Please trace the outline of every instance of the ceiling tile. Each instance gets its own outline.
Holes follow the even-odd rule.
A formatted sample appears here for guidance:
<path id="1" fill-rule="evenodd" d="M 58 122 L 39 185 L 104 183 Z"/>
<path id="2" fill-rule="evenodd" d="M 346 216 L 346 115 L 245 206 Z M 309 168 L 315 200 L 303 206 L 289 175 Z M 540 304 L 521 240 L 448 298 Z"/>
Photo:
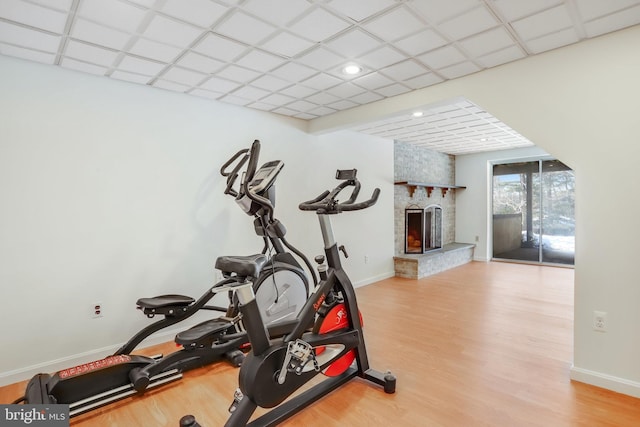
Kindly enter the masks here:
<path id="1" fill-rule="evenodd" d="M 319 72 L 318 70 L 302 65 L 298 64 L 294 62 L 288 62 L 282 66 L 272 71 L 271 74 L 279 77 L 293 82 L 297 82 L 305 79 Z"/>
<path id="2" fill-rule="evenodd" d="M 165 72 L 162 76 L 163 79 L 190 86 L 196 86 L 207 77 L 205 74 L 200 73 L 186 69 L 174 66 Z"/>
<path id="3" fill-rule="evenodd" d="M 261 0 L 249 0 L 243 4 L 243 8 L 257 16 L 259 16 L 266 21 L 272 23 L 277 26 L 282 27 L 293 19 L 301 14 L 309 8 L 310 4 L 305 0 L 278 0 L 276 8 L 272 2 Z"/>
<path id="4" fill-rule="evenodd" d="M 281 32 L 261 45 L 265 50 L 291 58 L 314 45 L 314 43 L 310 41 L 297 36 L 288 32 Z"/>
<path id="5" fill-rule="evenodd" d="M 326 105 L 329 107 L 338 110 L 344 110 L 358 106 L 358 104 L 348 100 L 342 100 Z"/>
<path id="6" fill-rule="evenodd" d="M 310 96 L 306 97 L 306 100 L 314 103 L 320 105 L 326 105 L 335 102 L 339 100 L 339 98 L 329 93 L 325 92 L 321 92 Z"/>
<path id="7" fill-rule="evenodd" d="M 361 94 L 366 90 L 351 83 L 346 82 L 331 88 L 326 91 L 340 98 L 349 98 L 356 95 Z"/>
<path id="8" fill-rule="evenodd" d="M 324 44 L 335 52 L 340 52 L 341 54 L 350 58 L 354 58 L 364 53 L 372 50 L 379 46 L 380 42 L 362 30 L 356 28 Z"/>
<path id="9" fill-rule="evenodd" d="M 350 24 L 321 8 L 316 8 L 288 28 L 298 35 L 316 42 L 320 42 L 346 29 Z"/>
<path id="10" fill-rule="evenodd" d="M 575 0 L 576 5 L 581 16 L 586 21 L 590 21 L 594 19 L 602 17 L 629 7 L 638 5 L 638 0 L 625 0 L 605 1 L 583 0 Z"/>
<path id="11" fill-rule="evenodd" d="M 244 106 L 248 104 L 253 102 L 252 100 L 243 98 L 233 95 L 227 95 L 220 98 L 220 101 L 231 104 L 242 106 Z"/>
<path id="12" fill-rule="evenodd" d="M 288 86 L 292 84 L 287 81 L 274 76 L 264 75 L 251 82 L 252 85 L 257 87 L 271 91 L 277 91 Z"/>
<path id="13" fill-rule="evenodd" d="M 560 4 L 563 0 L 547 0 L 525 1 L 501 0 L 492 0 L 493 5 L 499 14 L 503 16 L 506 20 L 511 21 L 519 19 L 529 15 L 531 15 Z M 594 4 L 593 0 L 587 0 L 589 2 Z M 605 2 L 597 2 L 600 3 L 607 3 Z"/>
<path id="14" fill-rule="evenodd" d="M 478 7 L 465 13 L 440 24 L 438 28 L 448 36 L 453 39 L 461 39 L 486 30 L 495 27 L 498 23 L 494 16 L 489 11 L 486 7 Z"/>
<path id="15" fill-rule="evenodd" d="M 110 74 L 110 77 L 126 81 L 145 85 L 149 80 L 149 76 L 145 76 L 133 73 L 116 70 Z"/>
<path id="16" fill-rule="evenodd" d="M 318 116 L 322 116 L 334 113 L 336 110 L 333 109 L 325 106 L 322 106 L 308 111 L 308 113 L 313 114 Z"/>
<path id="17" fill-rule="evenodd" d="M 188 92 L 190 94 L 204 98 L 216 100 L 225 95 L 224 94 L 224 93 L 212 91 L 211 90 L 199 89 L 195 89 Z"/>
<path id="18" fill-rule="evenodd" d="M 254 102 L 256 103 L 249 104 L 248 107 L 251 108 L 265 111 L 269 111 L 275 108 L 273 105 L 261 102 Z"/>
<path id="19" fill-rule="evenodd" d="M 298 100 L 287 105 L 287 109 L 288 108 L 302 112 L 305 112 L 314 109 L 318 107 L 318 105 L 304 100 Z"/>
<path id="20" fill-rule="evenodd" d="M 356 2 L 352 0 L 332 0 L 327 4 L 331 7 L 347 16 L 355 21 L 362 21 L 369 17 L 382 11 L 394 5 L 396 3 L 392 0 L 368 0 L 365 2 Z"/>
<path id="21" fill-rule="evenodd" d="M 407 36 L 423 28 L 423 23 L 414 15 L 406 9 L 402 7 L 398 7 L 362 25 L 366 30 L 387 41 L 393 41 Z"/>
<path id="22" fill-rule="evenodd" d="M 557 31 L 565 29 L 573 25 L 571 18 L 565 5 L 564 4 L 559 6 L 514 22 L 513 21 L 512 26 L 523 40 L 529 40 Z"/>
<path id="23" fill-rule="evenodd" d="M 447 46 L 419 56 L 418 59 L 434 70 L 442 68 L 462 61 L 466 59 L 464 55 L 454 46 Z"/>
<path id="24" fill-rule="evenodd" d="M 402 82 L 413 89 L 418 89 L 430 86 L 439 83 L 443 81 L 443 79 L 437 75 L 433 73 L 428 73 Z"/>
<path id="25" fill-rule="evenodd" d="M 314 76 L 302 82 L 303 85 L 320 90 L 324 90 L 337 85 L 340 84 L 341 80 L 327 74 L 321 73 Z"/>
<path id="26" fill-rule="evenodd" d="M 377 72 L 373 72 L 365 76 L 355 79 L 353 82 L 357 85 L 367 89 L 372 90 L 395 83 L 390 79 Z"/>
<path id="27" fill-rule="evenodd" d="M 380 69 L 390 65 L 407 59 L 407 56 L 399 52 L 399 51 L 388 46 L 384 46 L 358 58 L 357 61 L 362 63 L 373 69 Z"/>
<path id="28" fill-rule="evenodd" d="M 64 55 L 73 58 L 78 59 L 95 64 L 110 67 L 119 55 L 118 51 L 106 49 L 97 46 L 75 41 L 76 40 L 69 40 L 65 46 Z"/>
<path id="29" fill-rule="evenodd" d="M 227 12 L 227 8 L 209 0 L 190 0 L 187 8 L 183 0 L 166 0 L 161 9 L 164 13 L 202 27 L 210 27 Z"/>
<path id="30" fill-rule="evenodd" d="M 47 52 L 57 52 L 61 40 L 61 36 L 55 36 L 42 32 L 28 29 L 24 27 L 0 21 L 0 41 L 18 46 L 26 47 L 36 49 Z"/>
<path id="31" fill-rule="evenodd" d="M 160 79 L 156 79 L 151 86 L 163 89 L 170 90 L 176 92 L 186 92 L 191 86 L 184 85 L 174 82 L 166 80 Z"/>
<path id="32" fill-rule="evenodd" d="M 32 3 L 36 3 L 46 7 L 66 12 L 70 10 L 73 0 L 31 0 Z"/>
<path id="33" fill-rule="evenodd" d="M 298 111 L 284 107 L 280 107 L 273 110 L 271 111 L 275 113 L 288 116 L 292 116 L 297 115 Z"/>
<path id="34" fill-rule="evenodd" d="M 443 75 L 449 79 L 453 79 L 458 77 L 480 71 L 480 68 L 470 61 L 467 61 L 462 63 L 454 65 L 444 68 L 438 70 L 439 73 Z"/>
<path id="35" fill-rule="evenodd" d="M 244 83 L 252 80 L 262 75 L 262 74 L 256 71 L 234 65 L 229 65 L 222 70 L 217 72 L 216 75 L 223 78 L 238 82 Z"/>
<path id="36" fill-rule="evenodd" d="M 197 53 L 189 51 L 184 54 L 180 58 L 176 63 L 181 66 L 195 70 L 198 70 L 207 73 L 212 73 L 220 69 L 225 63 Z"/>
<path id="37" fill-rule="evenodd" d="M 375 92 L 381 94 L 386 97 L 390 97 L 394 96 L 410 91 L 411 89 L 401 84 L 397 83 L 391 85 L 376 89 Z"/>
<path id="38" fill-rule="evenodd" d="M 579 40 L 574 28 L 569 28 L 565 30 L 557 32 L 532 40 L 527 41 L 526 44 L 530 51 L 534 53 L 539 53 L 577 42 Z"/>
<path id="39" fill-rule="evenodd" d="M 428 51 L 445 45 L 449 42 L 433 30 L 428 29 L 396 42 L 395 41 L 394 45 L 410 55 L 415 56 Z"/>
<path id="40" fill-rule="evenodd" d="M 101 0 L 84 0 L 80 2 L 80 6 L 77 13 L 81 16 L 89 19 L 101 24 L 129 33 L 135 33 L 145 17 L 147 10 L 133 5 L 116 0 L 107 1 Z"/>
<path id="41" fill-rule="evenodd" d="M 108 69 L 104 67 L 80 61 L 75 60 L 70 58 L 63 58 L 61 61 L 61 67 L 67 68 L 83 72 L 102 76 L 106 73 Z"/>
<path id="42" fill-rule="evenodd" d="M 305 86 L 299 85 L 294 85 L 281 90 L 278 92 L 299 99 L 304 98 L 312 94 L 317 92 L 317 90 Z"/>
<path id="43" fill-rule="evenodd" d="M 200 88 L 219 93 L 228 93 L 241 86 L 237 83 L 225 79 L 214 77 L 212 77 L 203 83 L 199 85 Z"/>
<path id="44" fill-rule="evenodd" d="M 231 61 L 239 56 L 243 52 L 247 49 L 246 45 L 225 38 L 214 34 L 209 34 L 196 45 L 191 49 L 195 51 L 216 59 L 224 61 Z"/>
<path id="45" fill-rule="evenodd" d="M 239 41 L 254 45 L 263 40 L 268 36 L 274 33 L 277 28 L 272 25 L 264 22 L 242 12 L 237 11 L 223 22 L 215 27 L 215 31 Z"/>
<path id="46" fill-rule="evenodd" d="M 461 14 L 473 8 L 478 6 L 480 2 L 477 0 L 457 0 L 453 1 L 449 0 L 410 0 L 409 5 L 416 10 L 432 24 L 438 24 L 457 15 Z"/>
<path id="47" fill-rule="evenodd" d="M 2 0 L 2 5 L 0 8 L 0 17 L 16 22 L 60 34 L 63 33 L 67 18 L 67 14 L 36 5 L 17 0 Z"/>
<path id="48" fill-rule="evenodd" d="M 165 43 L 169 45 L 180 47 L 187 46 L 194 42 L 203 32 L 203 30 L 190 25 L 181 23 L 172 19 L 159 15 L 155 15 L 145 30 L 143 35 L 148 38 Z"/>
<path id="49" fill-rule="evenodd" d="M 71 36 L 76 39 L 86 41 L 103 46 L 119 50 L 123 49 L 130 39 L 130 35 L 124 32 L 105 27 L 77 17 L 71 29 Z"/>
<path id="50" fill-rule="evenodd" d="M 56 58 L 56 54 L 36 51 L 31 49 L 23 48 L 0 43 L 0 54 L 10 56 L 41 63 L 49 64 L 53 64 Z"/>
<path id="51" fill-rule="evenodd" d="M 417 76 L 429 72 L 426 68 L 412 60 L 407 60 L 402 62 L 380 70 L 381 73 L 390 78 L 397 81 L 403 81 Z"/>
<path id="52" fill-rule="evenodd" d="M 258 49 L 253 49 L 239 59 L 235 60 L 234 63 L 252 69 L 262 72 L 269 71 L 282 64 L 287 61 L 284 58 L 257 50 Z"/>
<path id="53" fill-rule="evenodd" d="M 172 62 L 182 51 L 178 48 L 157 42 L 141 38 L 139 38 L 133 45 L 130 50 L 131 53 L 147 58 L 157 60 L 163 62 Z"/>
<path id="54" fill-rule="evenodd" d="M 270 95 L 260 100 L 262 102 L 263 102 L 277 106 L 285 105 L 292 102 L 296 100 L 295 98 L 289 96 L 283 95 L 279 93 L 275 93 L 275 94 Z"/>
<path id="55" fill-rule="evenodd" d="M 632 8 L 621 11 L 592 21 L 585 24 L 585 31 L 589 37 L 594 37 L 606 33 L 630 26 L 640 24 L 640 5 Z"/>
<path id="56" fill-rule="evenodd" d="M 517 46 L 511 46 L 506 48 L 477 58 L 476 60 L 484 67 L 489 68 L 509 62 L 517 60 L 523 58 L 525 55 L 521 48 Z"/>
<path id="57" fill-rule="evenodd" d="M 297 62 L 298 62 L 312 68 L 320 70 L 328 70 L 346 62 L 345 58 L 334 53 L 322 47 L 318 47 L 301 57 L 297 58 Z"/>
<path id="58" fill-rule="evenodd" d="M 350 100 L 359 104 L 366 104 L 377 101 L 384 98 L 382 95 L 377 94 L 373 92 L 364 92 L 364 93 L 357 95 L 353 96 Z"/>
<path id="59" fill-rule="evenodd" d="M 460 42 L 460 46 L 473 57 L 478 57 L 494 51 L 500 50 L 515 44 L 515 41 L 504 27 L 498 27 L 493 29 L 466 39 Z"/>
<path id="60" fill-rule="evenodd" d="M 251 99 L 260 99 L 268 96 L 271 92 L 251 86 L 244 86 L 232 92 L 234 93 L 232 94 L 242 98 Z"/>

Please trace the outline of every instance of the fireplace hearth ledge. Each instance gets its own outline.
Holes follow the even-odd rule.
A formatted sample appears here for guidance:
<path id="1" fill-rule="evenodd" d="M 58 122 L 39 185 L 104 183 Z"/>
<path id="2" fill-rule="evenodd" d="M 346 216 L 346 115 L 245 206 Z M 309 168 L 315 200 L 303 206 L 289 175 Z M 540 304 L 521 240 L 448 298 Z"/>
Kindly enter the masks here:
<path id="1" fill-rule="evenodd" d="M 400 277 L 414 279 L 419 279 L 462 265 L 472 261 L 475 244 L 461 243 L 452 243 L 444 245 L 442 249 L 435 250 L 422 254 L 403 254 L 394 256 L 395 276 Z"/>

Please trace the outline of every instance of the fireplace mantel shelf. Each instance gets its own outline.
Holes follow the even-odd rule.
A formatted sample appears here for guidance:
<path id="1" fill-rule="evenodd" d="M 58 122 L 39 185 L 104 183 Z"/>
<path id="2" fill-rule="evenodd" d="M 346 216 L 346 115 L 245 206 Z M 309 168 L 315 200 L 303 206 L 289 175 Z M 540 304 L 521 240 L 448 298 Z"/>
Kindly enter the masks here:
<path id="1" fill-rule="evenodd" d="M 407 186 L 409 193 L 410 197 L 413 197 L 415 190 L 419 187 L 424 187 L 429 198 L 434 188 L 440 188 L 442 193 L 442 197 L 446 197 L 445 196 L 448 190 L 453 189 L 464 189 L 467 187 L 453 185 L 437 184 L 425 183 L 410 181 L 398 181 L 393 184 Z"/>

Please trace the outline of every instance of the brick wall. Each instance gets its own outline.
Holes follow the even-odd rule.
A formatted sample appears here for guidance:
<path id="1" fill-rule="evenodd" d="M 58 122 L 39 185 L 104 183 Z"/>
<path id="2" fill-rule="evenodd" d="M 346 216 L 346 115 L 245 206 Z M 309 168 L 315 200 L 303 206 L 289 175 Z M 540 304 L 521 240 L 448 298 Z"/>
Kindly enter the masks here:
<path id="1" fill-rule="evenodd" d="M 455 185 L 455 157 L 424 148 L 401 142 L 394 142 L 394 181 L 414 181 L 434 184 Z M 454 242 L 455 230 L 455 190 L 449 190 L 443 198 L 441 189 L 435 188 L 428 198 L 425 188 L 418 188 L 411 198 L 407 187 L 396 185 L 394 189 L 395 255 L 404 254 L 404 210 L 412 204 L 422 209 L 431 204 L 439 204 L 443 209 L 443 244 L 448 244 Z"/>

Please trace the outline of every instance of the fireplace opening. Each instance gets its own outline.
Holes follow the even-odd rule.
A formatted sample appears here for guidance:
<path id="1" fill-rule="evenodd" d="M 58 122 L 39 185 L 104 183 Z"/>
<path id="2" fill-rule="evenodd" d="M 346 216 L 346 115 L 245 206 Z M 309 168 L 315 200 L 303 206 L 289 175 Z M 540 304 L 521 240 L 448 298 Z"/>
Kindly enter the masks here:
<path id="1" fill-rule="evenodd" d="M 424 253 L 442 248 L 442 207 L 438 205 L 430 205 L 423 209 L 417 208 L 409 208 L 405 209 L 405 253 L 409 254 Z"/>

